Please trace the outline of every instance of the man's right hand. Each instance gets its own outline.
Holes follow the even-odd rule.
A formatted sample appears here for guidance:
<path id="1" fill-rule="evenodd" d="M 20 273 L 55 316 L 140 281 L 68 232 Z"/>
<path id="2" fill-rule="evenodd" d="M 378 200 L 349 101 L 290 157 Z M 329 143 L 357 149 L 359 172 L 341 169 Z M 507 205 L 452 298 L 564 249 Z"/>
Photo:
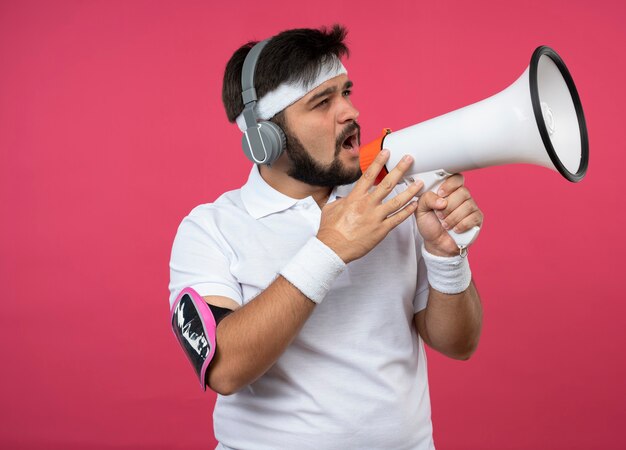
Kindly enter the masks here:
<path id="1" fill-rule="evenodd" d="M 389 150 L 382 150 L 371 165 L 356 183 L 354 188 L 348 196 L 326 205 L 322 210 L 320 226 L 316 237 L 329 247 L 346 263 L 360 258 L 373 249 L 393 229 L 413 214 L 417 207 L 417 201 L 411 201 L 423 186 L 421 181 L 412 184 L 403 192 L 383 203 L 385 199 L 397 184 L 413 162 L 412 156 L 406 155 L 393 170 L 388 173 L 375 189 L 371 189 L 379 173 L 389 158 Z"/>

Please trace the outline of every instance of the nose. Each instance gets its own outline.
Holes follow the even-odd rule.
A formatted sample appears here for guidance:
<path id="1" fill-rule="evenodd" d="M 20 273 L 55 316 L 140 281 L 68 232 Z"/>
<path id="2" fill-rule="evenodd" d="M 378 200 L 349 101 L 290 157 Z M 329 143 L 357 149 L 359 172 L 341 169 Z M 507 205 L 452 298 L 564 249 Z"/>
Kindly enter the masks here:
<path id="1" fill-rule="evenodd" d="M 338 119 L 339 123 L 344 123 L 350 121 L 356 121 L 359 115 L 359 111 L 354 106 L 351 101 L 349 97 L 343 97 L 341 103 L 340 109 L 338 115 Z"/>

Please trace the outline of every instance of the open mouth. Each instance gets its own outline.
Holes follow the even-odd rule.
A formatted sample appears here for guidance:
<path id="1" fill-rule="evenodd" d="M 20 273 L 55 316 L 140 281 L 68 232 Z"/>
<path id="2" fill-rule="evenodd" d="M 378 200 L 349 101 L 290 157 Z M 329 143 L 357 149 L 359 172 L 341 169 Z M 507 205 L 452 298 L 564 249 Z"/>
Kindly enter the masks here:
<path id="1" fill-rule="evenodd" d="M 348 150 L 353 150 L 358 149 L 359 144 L 358 141 L 357 134 L 357 130 L 355 130 L 343 141 L 342 146 L 342 148 Z"/>

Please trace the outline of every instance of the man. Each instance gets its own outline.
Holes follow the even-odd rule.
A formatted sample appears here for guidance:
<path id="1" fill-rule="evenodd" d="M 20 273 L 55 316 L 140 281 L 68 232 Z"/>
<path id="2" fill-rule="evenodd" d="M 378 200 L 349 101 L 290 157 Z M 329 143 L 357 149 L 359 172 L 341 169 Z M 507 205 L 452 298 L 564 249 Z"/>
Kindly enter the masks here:
<path id="1" fill-rule="evenodd" d="M 414 200 L 422 185 L 420 181 L 403 190 L 396 186 L 413 161 L 406 157 L 375 187 L 374 181 L 389 156 L 384 150 L 363 175 L 359 169 L 359 114 L 350 98 L 352 83 L 339 59 L 349 51 L 343 42 L 346 31 L 337 25 L 330 30 L 288 30 L 272 38 L 259 55 L 254 82 L 258 97 L 257 118 L 279 124 L 286 136 L 286 151 L 271 165 L 254 165 L 247 183 L 241 189 L 223 194 L 215 203 L 197 207 L 183 220 L 175 239 L 171 262 L 171 303 L 185 286 L 193 287 L 211 305 L 232 310 L 216 327 L 217 349 L 205 382 L 219 394 L 214 413 L 215 435 L 223 449 L 434 449 L 423 342 L 452 358 L 467 359 L 475 350 L 481 330 L 481 305 L 467 263 L 445 229 L 463 231 L 482 223 L 482 215 L 458 174 L 447 179 L 438 195 L 429 192 Z M 244 129 L 241 72 L 252 42 L 237 50 L 227 65 L 224 78 L 223 99 L 229 120 Z"/>

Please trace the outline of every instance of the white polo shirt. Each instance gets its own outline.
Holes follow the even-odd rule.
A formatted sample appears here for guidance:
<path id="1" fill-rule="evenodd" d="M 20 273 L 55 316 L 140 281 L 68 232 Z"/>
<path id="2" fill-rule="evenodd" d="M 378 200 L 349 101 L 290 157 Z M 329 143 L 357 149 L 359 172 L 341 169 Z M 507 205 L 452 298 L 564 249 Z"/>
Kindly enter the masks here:
<path id="1" fill-rule="evenodd" d="M 428 291 L 426 270 L 420 251 L 422 241 L 412 217 L 393 230 L 377 247 L 361 259 L 351 262 L 335 281 L 322 303 L 318 305 L 295 340 L 273 366 L 258 380 L 231 396 L 218 396 L 214 414 L 215 435 L 222 448 L 263 450 L 290 449 L 433 449 L 430 404 L 424 348 L 413 323 L 413 315 L 426 306 Z M 243 306 L 266 288 L 304 244 L 318 232 L 321 211 L 313 198 L 291 199 L 266 184 L 255 165 L 247 182 L 241 189 L 225 193 L 213 203 L 196 207 L 181 223 L 173 247 L 171 261 L 170 306 L 183 287 L 191 286 L 201 295 L 227 296 Z M 345 196 L 353 189 L 351 185 L 334 188 L 328 202 Z"/>

